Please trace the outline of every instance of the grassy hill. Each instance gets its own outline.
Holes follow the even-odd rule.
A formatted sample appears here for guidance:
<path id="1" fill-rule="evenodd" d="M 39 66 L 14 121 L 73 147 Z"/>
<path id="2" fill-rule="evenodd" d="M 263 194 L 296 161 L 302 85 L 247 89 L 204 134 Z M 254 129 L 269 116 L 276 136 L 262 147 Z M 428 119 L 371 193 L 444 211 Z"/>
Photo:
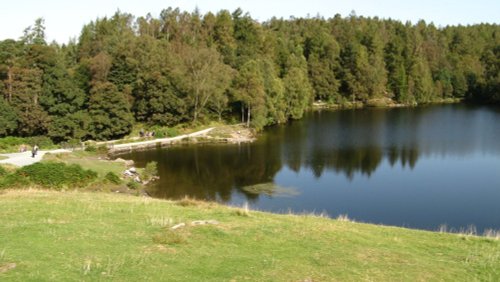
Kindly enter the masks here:
<path id="1" fill-rule="evenodd" d="M 341 221 L 309 215 L 278 215 L 187 200 L 176 202 L 107 193 L 64 192 L 29 190 L 8 190 L 0 192 L 0 280 L 37 281 L 81 280 L 180 281 L 266 281 L 399 280 L 447 280 L 451 281 L 500 280 L 500 241 L 481 237 L 430 232 Z M 172 227 L 181 223 L 187 224 L 172 231 Z M 207 224 L 194 225 L 190 223 L 200 220 Z"/>

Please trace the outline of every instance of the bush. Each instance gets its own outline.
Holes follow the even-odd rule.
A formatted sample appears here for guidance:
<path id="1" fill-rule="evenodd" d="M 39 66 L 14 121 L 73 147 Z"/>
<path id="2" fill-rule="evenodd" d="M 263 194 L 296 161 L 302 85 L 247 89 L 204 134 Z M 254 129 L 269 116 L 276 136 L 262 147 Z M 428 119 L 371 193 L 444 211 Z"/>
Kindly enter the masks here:
<path id="1" fill-rule="evenodd" d="M 87 185 L 88 183 L 97 178 L 97 173 L 90 170 L 85 170 L 80 166 L 76 164 L 68 165 L 61 163 L 50 162 L 48 163 L 38 163 L 18 169 L 14 174 L 23 177 L 31 182 L 31 183 L 49 188 L 74 187 L 82 187 Z"/>
<path id="2" fill-rule="evenodd" d="M 88 145 L 85 147 L 85 151 L 90 152 L 94 152 L 99 154 L 103 154 L 104 155 L 108 153 L 108 149 L 106 145 L 100 145 L 96 147 L 95 145 Z"/>
<path id="3" fill-rule="evenodd" d="M 175 128 L 167 128 L 166 131 L 167 136 L 170 137 L 174 137 L 179 135 L 178 130 Z"/>
<path id="4" fill-rule="evenodd" d="M 121 184 L 122 182 L 122 181 L 116 174 L 112 172 L 108 172 L 105 176 L 105 179 L 110 182 L 116 184 Z"/>
<path id="5" fill-rule="evenodd" d="M 155 137 L 158 138 L 174 137 L 179 135 L 179 133 L 177 129 L 176 128 L 160 127 L 153 127 L 152 130 L 153 131 L 155 132 Z"/>
<path id="6" fill-rule="evenodd" d="M 152 179 L 154 177 L 158 175 L 157 162 L 152 161 L 147 163 L 142 176 L 144 180 L 148 181 Z"/>
<path id="7" fill-rule="evenodd" d="M 133 180 L 131 180 L 127 183 L 127 187 L 134 190 L 138 190 L 141 186 L 141 185 Z"/>
<path id="8" fill-rule="evenodd" d="M 16 150 L 18 149 L 17 147 L 23 144 L 29 143 L 28 142 L 27 138 L 15 137 L 14 137 L 8 136 L 10 137 L 0 138 L 0 150 L 5 150 L 12 149 Z"/>
<path id="9" fill-rule="evenodd" d="M 80 148 L 82 145 L 81 141 L 78 139 L 71 139 L 67 141 L 60 144 L 61 148 L 67 149 L 71 149 Z"/>
<path id="10" fill-rule="evenodd" d="M 100 154 L 104 154 L 102 155 L 108 154 L 108 147 L 105 145 L 99 145 L 96 149 L 97 153 Z"/>
<path id="11" fill-rule="evenodd" d="M 7 170 L 1 166 L 0 167 L 0 177 L 4 176 L 8 174 Z"/>
<path id="12" fill-rule="evenodd" d="M 49 137 L 43 136 L 33 136 L 35 137 L 31 137 L 27 138 L 27 143 L 31 145 L 31 146 L 38 145 L 38 147 L 43 149 L 52 148 L 55 146 L 51 139 Z"/>
<path id="13" fill-rule="evenodd" d="M 85 147 L 85 151 L 90 152 L 96 152 L 97 150 L 97 148 L 96 147 L 92 145 L 89 145 Z"/>
<path id="14" fill-rule="evenodd" d="M 26 187 L 30 185 L 30 183 L 29 179 L 23 176 L 16 173 L 11 173 L 13 174 L 8 174 L 1 178 L 0 179 L 0 188 L 11 188 Z"/>

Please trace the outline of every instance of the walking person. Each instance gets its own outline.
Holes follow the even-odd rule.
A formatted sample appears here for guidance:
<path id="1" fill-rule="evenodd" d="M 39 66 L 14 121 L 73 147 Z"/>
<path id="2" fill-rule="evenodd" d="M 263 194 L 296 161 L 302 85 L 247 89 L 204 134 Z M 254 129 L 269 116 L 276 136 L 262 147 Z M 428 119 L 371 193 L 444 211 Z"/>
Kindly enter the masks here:
<path id="1" fill-rule="evenodd" d="M 33 159 L 36 155 L 38 151 L 39 147 L 35 144 L 32 149 L 32 157 Z"/>

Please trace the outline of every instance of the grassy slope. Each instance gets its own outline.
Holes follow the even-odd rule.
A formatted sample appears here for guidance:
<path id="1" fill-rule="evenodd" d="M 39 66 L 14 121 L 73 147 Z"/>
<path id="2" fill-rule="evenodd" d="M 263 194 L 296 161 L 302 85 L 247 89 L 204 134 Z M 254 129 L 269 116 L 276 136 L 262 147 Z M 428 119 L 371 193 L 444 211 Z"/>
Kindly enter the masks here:
<path id="1" fill-rule="evenodd" d="M 346 280 L 464 280 L 500 280 L 500 242 L 496 240 L 339 221 L 311 216 L 278 215 L 256 212 L 245 214 L 242 210 L 210 204 L 186 201 L 177 203 L 159 200 L 103 193 L 19 191 L 0 193 L 0 267 L 16 262 L 17 267 L 0 274 L 0 280 L 94 280 L 98 279 L 164 281 L 220 281 L 239 280 L 262 281 L 300 281 L 311 279 L 315 281 Z M 219 225 L 188 226 L 172 231 L 168 228 L 176 223 L 211 219 L 219 221 Z"/>
<path id="2" fill-rule="evenodd" d="M 99 154 L 91 152 L 81 151 L 75 151 L 71 153 L 53 154 L 48 154 L 44 156 L 44 161 L 48 161 L 63 162 L 67 164 L 77 164 L 81 166 L 85 169 L 89 169 L 95 171 L 102 177 L 108 172 L 112 172 L 117 175 L 121 175 L 126 168 L 125 164 L 120 162 L 114 162 L 103 159 L 99 159 Z"/>

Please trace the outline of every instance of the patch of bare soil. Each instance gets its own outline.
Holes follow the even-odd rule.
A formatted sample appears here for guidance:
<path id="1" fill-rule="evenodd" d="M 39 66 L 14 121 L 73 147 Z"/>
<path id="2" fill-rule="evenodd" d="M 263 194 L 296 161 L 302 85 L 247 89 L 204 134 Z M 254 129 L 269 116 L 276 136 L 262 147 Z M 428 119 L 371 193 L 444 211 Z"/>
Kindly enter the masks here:
<path id="1" fill-rule="evenodd" d="M 225 141 L 229 143 L 240 143 L 251 142 L 255 141 L 256 137 L 256 132 L 251 128 L 249 128 L 243 125 L 230 125 L 218 127 L 213 130 L 209 133 L 209 137 L 216 140 Z"/>
<path id="2" fill-rule="evenodd" d="M 17 267 L 16 263 L 6 263 L 1 265 L 0 266 L 0 273 L 4 273 Z"/>

